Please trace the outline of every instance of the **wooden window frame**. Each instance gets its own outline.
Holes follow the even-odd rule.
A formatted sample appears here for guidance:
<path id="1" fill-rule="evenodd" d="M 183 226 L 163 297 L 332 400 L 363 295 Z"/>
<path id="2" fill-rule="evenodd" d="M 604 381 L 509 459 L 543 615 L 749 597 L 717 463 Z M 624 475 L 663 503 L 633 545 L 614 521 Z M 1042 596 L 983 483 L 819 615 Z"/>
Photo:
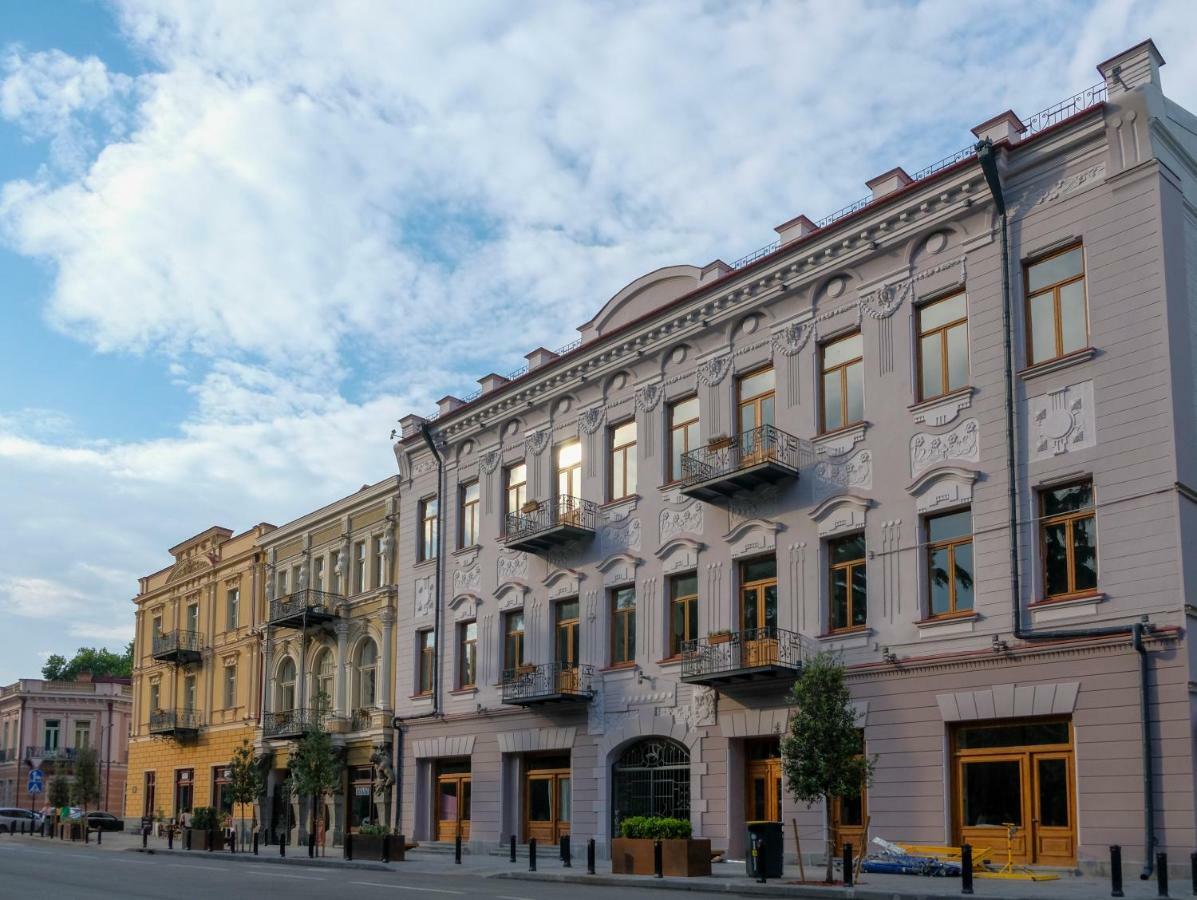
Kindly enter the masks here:
<path id="1" fill-rule="evenodd" d="M 504 611 L 503 616 L 503 666 L 504 672 L 513 672 L 525 665 L 526 629 L 526 622 L 523 609 Z M 518 659 L 513 660 L 509 656 L 509 639 L 518 634 Z M 513 630 L 510 624 L 517 614 L 521 620 L 521 627 L 517 630 Z"/>
<path id="2" fill-rule="evenodd" d="M 554 478 L 553 489 L 555 498 L 566 496 L 580 499 L 582 495 L 583 461 L 581 439 L 573 438 L 555 445 L 553 449 Z M 579 448 L 578 463 L 563 467 L 560 462 L 562 449 L 575 445 Z M 561 478 L 566 472 L 570 473 L 570 484 L 576 483 L 576 493 L 565 494 L 561 493 Z"/>
<path id="3" fill-rule="evenodd" d="M 554 627 L 553 636 L 554 642 L 553 646 L 554 662 L 561 665 L 564 669 L 567 661 L 558 657 L 557 653 L 560 648 L 559 634 L 563 630 L 573 629 L 576 634 L 576 640 L 569 641 L 573 651 L 573 663 L 575 667 L 580 665 L 581 649 L 581 609 L 579 597 L 568 597 L 555 602 L 553 606 L 553 615 Z M 561 610 L 566 603 L 575 603 L 578 607 L 577 616 L 566 619 L 561 619 Z"/>
<path id="4" fill-rule="evenodd" d="M 608 479 L 608 498 L 611 502 L 625 499 L 636 494 L 636 485 L 629 491 L 628 478 L 628 458 L 636 453 L 638 441 L 638 435 L 635 430 L 636 422 L 634 418 L 623 420 L 608 427 L 608 460 L 609 464 Z M 615 444 L 617 430 L 629 424 L 634 428 L 632 440 L 619 445 Z M 623 485 L 618 487 L 615 483 L 616 459 L 621 455 L 623 459 Z M 639 474 L 637 470 L 637 479 Z"/>
<path id="5" fill-rule="evenodd" d="M 439 554 L 439 542 L 438 538 L 439 514 L 438 496 L 434 494 L 419 500 L 419 508 L 420 526 L 418 534 L 419 550 L 417 561 L 424 562 L 436 559 Z M 432 515 L 428 512 L 431 506 L 433 510 Z"/>
<path id="6" fill-rule="evenodd" d="M 1080 352 L 1084 347 L 1064 353 L 1062 349 L 1063 333 L 1061 311 L 1061 289 L 1078 281 L 1082 283 L 1083 310 L 1085 323 L 1085 347 L 1091 344 L 1086 278 L 1086 259 L 1083 241 L 1078 241 L 1061 248 L 1022 262 L 1023 273 L 1024 321 L 1026 326 L 1025 357 L 1028 366 L 1037 366 L 1055 361 L 1073 353 Z M 1040 360 L 1033 360 L 1034 340 L 1031 301 L 1051 291 L 1053 305 L 1054 355 Z M 1081 265 L 1079 274 L 1045 286 L 1031 293 L 1029 285 L 1029 276 L 1032 268 L 1049 260 L 1078 249 L 1081 251 Z"/>
<path id="7" fill-rule="evenodd" d="M 963 324 L 965 329 L 965 349 L 966 363 L 971 377 L 971 357 L 968 336 L 969 314 L 968 316 L 967 293 L 963 288 L 920 304 L 915 310 L 916 318 L 915 336 L 917 365 L 916 370 L 918 402 L 934 400 L 968 387 L 968 383 L 957 386 L 951 386 L 949 376 L 950 371 L 948 333 L 951 329 Z M 939 394 L 927 395 L 924 386 L 924 376 L 923 339 L 935 335 L 939 335 L 941 379 L 944 388 Z M 925 332 L 922 327 L 922 318 L 925 311 L 937 305 L 954 299 L 961 296 L 965 296 L 965 311 L 962 317 L 935 327 Z"/>
<path id="8" fill-rule="evenodd" d="M 753 431 L 767 424 L 761 421 L 761 403 L 765 398 L 773 397 L 775 402 L 774 411 L 774 418 L 776 418 L 776 387 L 748 396 L 743 396 L 743 384 L 747 380 L 768 371 L 773 371 L 776 380 L 776 373 L 772 364 L 768 363 L 736 376 L 736 389 L 735 430 L 737 434 L 741 434 L 741 410 L 747 405 L 752 404 L 754 408 L 754 420 Z"/>
<path id="9" fill-rule="evenodd" d="M 504 485 L 504 516 L 521 513 L 521 508 L 527 500 L 527 461 L 520 461 L 504 467 L 503 481 Z M 519 482 L 512 482 L 511 478 L 513 470 L 523 467 L 523 479 Z M 514 499 L 512 495 L 513 489 L 516 493 Z"/>
<path id="10" fill-rule="evenodd" d="M 383 586 L 386 582 L 384 543 L 382 535 L 376 535 L 371 538 L 370 549 L 371 586 L 376 589 Z"/>
<path id="11" fill-rule="evenodd" d="M 1041 602 L 1050 603 L 1092 596 L 1098 592 L 1098 587 L 1075 589 L 1076 577 L 1073 532 L 1074 523 L 1083 519 L 1092 519 L 1095 537 L 1096 533 L 1096 497 L 1092 477 L 1087 477 L 1061 484 L 1055 484 L 1038 489 L 1039 526 L 1038 531 L 1038 544 L 1040 559 L 1039 571 L 1042 588 Z M 1070 588 L 1067 592 L 1048 595 L 1047 590 L 1047 570 L 1046 531 L 1048 527 L 1064 523 L 1066 538 L 1066 561 L 1067 577 Z M 1051 492 L 1088 483 L 1090 494 L 1090 505 L 1085 509 L 1048 516 L 1043 513 L 1045 495 Z M 1095 562 L 1098 558 L 1099 542 L 1095 540 L 1094 546 Z"/>
<path id="12" fill-rule="evenodd" d="M 965 545 L 972 545 L 974 536 L 970 528 L 970 533 L 966 535 L 932 542 L 928 536 L 925 549 L 925 573 L 927 577 L 926 600 L 926 619 L 940 619 L 975 615 L 975 587 L 974 589 L 974 607 L 963 610 L 957 609 L 955 570 L 955 558 L 956 548 Z M 948 559 L 950 576 L 948 585 L 949 593 L 949 609 L 941 613 L 933 613 L 932 608 L 932 589 L 933 575 L 931 570 L 933 552 L 944 549 L 948 550 Z M 971 520 L 971 506 L 965 506 L 939 513 L 924 516 L 924 534 L 929 534 L 930 520 L 969 511 Z M 974 581 L 975 579 L 975 553 L 974 555 Z"/>
<path id="13" fill-rule="evenodd" d="M 864 390 L 863 377 L 864 370 L 863 363 L 863 336 L 860 328 L 819 343 L 819 380 L 817 389 L 819 400 L 819 435 L 832 433 L 861 423 L 864 419 L 848 421 L 848 408 L 847 373 L 849 366 L 861 363 L 861 387 L 862 399 Z M 838 371 L 840 378 L 840 410 L 842 421 L 835 429 L 828 429 L 826 422 L 826 404 L 824 388 L 825 376 Z M 861 354 L 829 368 L 825 365 L 826 350 L 832 345 L 861 336 Z"/>
<path id="14" fill-rule="evenodd" d="M 364 593 L 368 589 L 369 562 L 368 557 L 369 547 L 366 539 L 353 542 L 353 576 L 351 588 L 354 594 Z"/>
<path id="15" fill-rule="evenodd" d="M 226 623 L 225 630 L 230 631 L 240 627 L 240 587 L 226 588 Z"/>
<path id="16" fill-rule="evenodd" d="M 417 630 L 417 687 L 416 696 L 427 696 L 432 694 L 435 681 L 436 650 L 435 643 L 428 645 L 427 638 L 432 637 L 435 641 L 433 629 L 428 628 Z"/>
<path id="17" fill-rule="evenodd" d="M 469 620 L 458 623 L 458 638 L 457 642 L 458 658 L 457 672 L 459 689 L 467 689 L 477 687 L 477 625 L 476 620 Z M 473 670 L 472 676 L 467 680 L 466 663 L 472 652 Z M 468 629 L 472 624 L 476 630 L 473 638 L 468 638 Z"/>
<path id="18" fill-rule="evenodd" d="M 234 662 L 225 664 L 222 669 L 222 696 L 224 709 L 233 709 L 238 705 L 236 701 L 237 675 L 237 664 Z"/>
<path id="19" fill-rule="evenodd" d="M 635 665 L 636 659 L 635 636 L 636 598 L 634 585 L 625 585 L 612 588 L 608 591 L 610 614 L 610 668 L 629 667 Z M 629 638 L 632 646 L 632 654 L 630 658 L 618 659 L 616 655 L 616 644 L 617 630 L 623 634 L 625 650 L 629 645 Z M 618 609 L 616 603 L 617 595 L 625 591 L 632 591 L 633 604 L 630 609 Z"/>
<path id="20" fill-rule="evenodd" d="M 674 423 L 674 412 L 677 407 L 692 400 L 697 400 L 697 394 L 692 394 L 676 399 L 668 404 L 669 445 L 666 463 L 669 470 L 667 484 L 673 484 L 682 480 L 683 475 L 680 471 L 675 473 L 672 469 L 673 461 L 680 436 L 682 445 L 681 456 L 697 448 L 698 444 L 693 447 L 689 445 L 687 434 L 689 427 L 700 423 L 700 412 L 692 418 Z"/>
<path id="21" fill-rule="evenodd" d="M 850 534 L 838 535 L 827 539 L 828 579 L 828 617 L 829 633 L 836 633 L 857 631 L 867 627 L 867 540 L 862 556 L 845 562 L 833 563 L 832 546 L 837 543 L 863 534 L 863 532 L 855 532 Z M 834 576 L 838 570 L 845 570 L 847 577 L 846 583 L 848 591 L 847 624 L 837 626 L 834 622 L 835 607 L 834 596 Z M 865 623 L 860 625 L 852 624 L 854 617 L 853 613 L 856 607 L 856 599 L 852 577 L 858 567 L 866 570 L 866 591 L 863 600 L 865 607 Z"/>
<path id="22" fill-rule="evenodd" d="M 673 597 L 673 587 L 677 579 L 684 577 L 690 577 L 690 573 L 678 573 L 670 576 L 668 585 L 670 594 L 668 611 L 669 659 L 679 659 L 682 655 L 682 645 L 689 641 L 697 639 L 697 634 L 688 636 L 684 635 L 676 642 L 673 628 L 675 607 L 681 606 L 683 610 L 682 615 L 682 620 L 684 624 L 684 631 L 688 630 L 690 605 L 697 607 L 698 602 L 697 581 L 695 593 Z"/>
<path id="23" fill-rule="evenodd" d="M 458 543 L 459 549 L 478 546 L 480 542 L 481 514 L 480 515 L 481 485 L 477 478 L 459 485 L 459 514 Z M 467 541 L 467 523 L 472 519 L 473 529 L 473 541 Z M 472 501 L 467 499 L 470 487 L 478 488 L 476 496 Z"/>

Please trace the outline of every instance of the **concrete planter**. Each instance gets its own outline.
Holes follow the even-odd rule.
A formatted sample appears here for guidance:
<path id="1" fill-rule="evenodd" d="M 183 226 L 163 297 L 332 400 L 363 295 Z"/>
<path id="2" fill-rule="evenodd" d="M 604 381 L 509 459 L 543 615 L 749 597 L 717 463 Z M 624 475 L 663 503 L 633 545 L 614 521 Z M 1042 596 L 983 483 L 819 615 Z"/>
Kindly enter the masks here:
<path id="1" fill-rule="evenodd" d="M 687 877 L 711 876 L 711 844 L 709 839 L 667 839 L 661 841 L 663 874 L 668 876 Z M 612 874 L 654 875 L 654 839 L 641 839 L 615 838 L 612 845 Z"/>
<path id="2" fill-rule="evenodd" d="M 190 837 L 190 848 L 194 851 L 207 851 L 210 845 L 214 851 L 227 848 L 227 841 L 222 831 L 207 831 L 190 828 L 186 832 Z"/>
<path id="3" fill-rule="evenodd" d="M 405 838 L 400 835 L 364 835 L 356 834 L 351 836 L 352 859 L 359 860 L 384 861 L 384 845 L 386 850 L 385 859 L 391 861 L 403 861 L 405 857 Z"/>

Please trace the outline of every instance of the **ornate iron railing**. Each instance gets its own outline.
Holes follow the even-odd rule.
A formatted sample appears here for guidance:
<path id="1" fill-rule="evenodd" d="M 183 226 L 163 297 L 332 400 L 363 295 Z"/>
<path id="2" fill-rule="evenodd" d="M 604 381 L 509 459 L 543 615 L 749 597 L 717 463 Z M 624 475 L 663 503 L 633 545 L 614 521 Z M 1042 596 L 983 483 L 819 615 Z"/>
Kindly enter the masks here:
<path id="1" fill-rule="evenodd" d="M 322 730 L 328 715 L 327 711 L 316 709 L 293 709 L 288 711 L 266 713 L 263 718 L 263 735 L 267 738 L 300 735 L 310 731 Z"/>
<path id="2" fill-rule="evenodd" d="M 592 665 L 570 665 L 562 663 L 537 664 L 506 670 L 503 675 L 502 688 L 503 703 L 509 703 L 561 696 L 593 698 L 592 680 L 594 671 Z"/>
<path id="3" fill-rule="evenodd" d="M 1030 117 L 1025 123 L 1026 129 L 1024 137 L 1040 132 L 1076 114 L 1105 101 L 1108 97 L 1107 84 L 1103 81 L 1052 105 Z"/>
<path id="4" fill-rule="evenodd" d="M 52 748 L 32 746 L 26 746 L 25 753 L 25 759 L 40 759 L 44 762 L 65 761 L 73 761 L 77 755 L 77 748 L 60 747 Z M 15 758 L 15 749 L 9 752 L 14 755 L 8 758 Z"/>
<path id="5" fill-rule="evenodd" d="M 771 425 L 765 425 L 723 440 L 713 442 L 686 453 L 682 458 L 682 484 L 683 488 L 766 462 L 776 462 L 798 471 L 804 460 L 804 452 L 809 453 L 810 449 L 807 443 Z"/>
<path id="6" fill-rule="evenodd" d="M 350 731 L 362 731 L 370 729 L 373 724 L 373 716 L 379 712 L 381 708 L 376 706 L 354 709 L 351 716 Z"/>
<path id="7" fill-rule="evenodd" d="M 333 616 L 335 605 L 343 599 L 341 595 L 305 588 L 271 601 L 269 608 L 269 621 L 274 622 L 299 616 L 305 613 L 321 616 Z"/>
<path id="8" fill-rule="evenodd" d="M 156 633 L 153 637 L 152 644 L 152 656 L 156 657 L 178 652 L 201 653 L 201 636 L 199 631 L 181 629 L 172 631 Z"/>
<path id="9" fill-rule="evenodd" d="M 713 635 L 683 643 L 682 651 L 682 678 L 706 676 L 767 667 L 779 667 L 799 670 L 804 661 L 818 654 L 818 650 L 801 634 L 774 627 L 764 627 Z"/>
<path id="10" fill-rule="evenodd" d="M 157 710 L 150 713 L 149 730 L 151 734 L 178 731 L 198 731 L 200 724 L 200 716 L 198 711 L 186 709 L 182 710 Z"/>
<path id="11" fill-rule="evenodd" d="M 15 748 L 2 748 L 0 751 L 0 763 L 15 760 L 17 757 L 18 750 Z"/>
<path id="12" fill-rule="evenodd" d="M 597 506 L 591 501 L 569 496 L 561 496 L 538 503 L 535 509 L 528 512 L 517 511 L 506 513 L 503 540 L 508 543 L 530 537 L 558 526 L 566 525 L 593 531 L 596 523 Z"/>

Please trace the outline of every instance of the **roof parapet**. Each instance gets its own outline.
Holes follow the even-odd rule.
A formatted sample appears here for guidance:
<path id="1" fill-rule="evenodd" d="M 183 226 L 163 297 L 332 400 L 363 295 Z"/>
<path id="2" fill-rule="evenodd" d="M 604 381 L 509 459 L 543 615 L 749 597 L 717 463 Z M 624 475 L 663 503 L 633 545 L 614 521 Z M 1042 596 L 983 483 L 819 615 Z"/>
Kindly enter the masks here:
<path id="1" fill-rule="evenodd" d="M 981 141 L 990 140 L 995 144 L 1005 141 L 1011 144 L 1018 143 L 1027 127 L 1011 109 L 1006 111 L 983 122 L 971 129 L 972 133 Z"/>
<path id="2" fill-rule="evenodd" d="M 418 433 L 421 426 L 427 421 L 424 417 L 414 414 L 409 414 L 402 417 L 399 422 L 402 438 L 406 439 Z"/>
<path id="3" fill-rule="evenodd" d="M 438 415 L 444 415 L 453 411 L 464 405 L 464 401 L 456 396 L 451 395 L 447 395 L 437 401 L 438 405 Z"/>
<path id="4" fill-rule="evenodd" d="M 720 259 L 716 259 L 705 266 L 701 269 L 699 280 L 699 284 L 705 284 L 717 280 L 733 271 L 733 268 Z"/>
<path id="5" fill-rule="evenodd" d="M 528 361 L 528 370 L 532 371 L 541 367 L 558 358 L 558 354 L 543 347 L 539 347 L 524 356 Z"/>
<path id="6" fill-rule="evenodd" d="M 779 236 L 780 245 L 784 246 L 817 230 L 816 224 L 804 214 L 800 214 L 790 220 L 775 227 L 775 231 Z"/>
<path id="7" fill-rule="evenodd" d="M 912 183 L 913 179 L 899 166 L 884 173 L 866 182 L 866 186 L 872 191 L 872 200 L 876 201 Z"/>
<path id="8" fill-rule="evenodd" d="M 1120 93 L 1132 90 L 1140 85 L 1149 83 L 1160 84 L 1159 69 L 1166 62 L 1150 38 L 1134 46 L 1097 65 L 1097 69 L 1105 81 L 1108 93 L 1111 98 Z"/>
<path id="9" fill-rule="evenodd" d="M 477 380 L 481 388 L 481 393 L 484 395 L 489 393 L 510 382 L 507 377 L 495 373 L 491 373 Z"/>

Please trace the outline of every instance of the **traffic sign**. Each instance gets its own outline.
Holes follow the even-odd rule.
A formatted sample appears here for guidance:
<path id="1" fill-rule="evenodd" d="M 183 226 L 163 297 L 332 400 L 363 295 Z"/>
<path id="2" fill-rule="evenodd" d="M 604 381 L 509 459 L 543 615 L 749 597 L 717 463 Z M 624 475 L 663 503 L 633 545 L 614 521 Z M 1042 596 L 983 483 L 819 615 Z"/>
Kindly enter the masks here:
<path id="1" fill-rule="evenodd" d="M 27 789 L 29 794 L 41 794 L 44 790 L 44 773 L 40 768 L 36 768 L 29 771 Z"/>

